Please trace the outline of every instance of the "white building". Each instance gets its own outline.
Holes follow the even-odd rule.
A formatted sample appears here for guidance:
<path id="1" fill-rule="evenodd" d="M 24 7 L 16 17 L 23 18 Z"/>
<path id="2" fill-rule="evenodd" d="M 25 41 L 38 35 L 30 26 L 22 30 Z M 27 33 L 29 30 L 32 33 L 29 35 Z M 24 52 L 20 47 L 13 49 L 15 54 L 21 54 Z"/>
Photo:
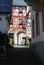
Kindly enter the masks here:
<path id="1" fill-rule="evenodd" d="M 26 24 L 26 33 L 29 38 L 32 38 L 32 25 L 31 14 L 31 10 L 32 10 L 31 6 L 27 6 L 27 12 L 26 19 L 27 17 Z"/>
<path id="2" fill-rule="evenodd" d="M 32 14 L 32 41 L 31 46 L 38 55 L 39 57 L 42 61 L 44 64 L 44 0 L 25 0 L 28 4 L 32 6 L 32 12 L 31 10 Z"/>

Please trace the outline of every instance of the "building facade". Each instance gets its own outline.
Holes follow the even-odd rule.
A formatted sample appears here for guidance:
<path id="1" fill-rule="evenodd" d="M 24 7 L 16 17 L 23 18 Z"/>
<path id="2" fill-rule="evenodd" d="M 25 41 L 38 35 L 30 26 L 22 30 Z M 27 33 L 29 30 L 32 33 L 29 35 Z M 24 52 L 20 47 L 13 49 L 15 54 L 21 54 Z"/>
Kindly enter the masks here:
<path id="1" fill-rule="evenodd" d="M 26 24 L 26 33 L 27 35 L 31 40 L 32 36 L 32 25 L 31 14 L 31 8 L 32 10 L 31 6 L 27 6 L 27 12 L 26 19 L 27 17 Z"/>
<path id="2" fill-rule="evenodd" d="M 26 37 L 26 17 L 27 7 L 25 6 L 15 6 L 15 4 L 12 8 L 12 24 L 11 22 L 9 31 L 13 31 L 12 33 L 10 32 L 10 35 L 13 34 L 14 44 L 17 44 L 15 45 L 19 44 L 23 45 L 23 41 L 22 43 L 23 39 L 25 44 L 25 39 L 22 38 L 25 37 Z"/>
<path id="3" fill-rule="evenodd" d="M 26 0 L 26 2 L 30 5 L 32 5 L 32 42 L 31 46 L 35 51 L 38 55 L 39 57 L 42 61 L 44 64 L 44 0 L 38 0 L 40 1 L 36 0 L 32 0 L 34 1 L 28 0 L 29 1 Z"/>

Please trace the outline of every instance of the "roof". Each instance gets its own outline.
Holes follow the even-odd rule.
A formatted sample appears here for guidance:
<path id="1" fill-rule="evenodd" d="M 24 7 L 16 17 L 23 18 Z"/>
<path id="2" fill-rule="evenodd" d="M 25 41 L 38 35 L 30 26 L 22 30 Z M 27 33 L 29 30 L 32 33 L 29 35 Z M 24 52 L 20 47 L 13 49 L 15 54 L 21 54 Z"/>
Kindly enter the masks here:
<path id="1" fill-rule="evenodd" d="M 23 0 L 13 0 L 13 5 L 23 6 L 27 6 L 27 3 Z"/>

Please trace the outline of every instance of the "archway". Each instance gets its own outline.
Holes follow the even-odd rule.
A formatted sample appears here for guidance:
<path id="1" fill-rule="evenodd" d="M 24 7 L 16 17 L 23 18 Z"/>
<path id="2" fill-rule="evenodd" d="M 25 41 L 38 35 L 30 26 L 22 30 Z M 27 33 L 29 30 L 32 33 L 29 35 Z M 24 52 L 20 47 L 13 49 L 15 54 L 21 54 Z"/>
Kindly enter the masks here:
<path id="1" fill-rule="evenodd" d="M 18 32 L 17 33 L 17 45 L 24 45 L 26 40 L 25 41 L 26 36 L 26 32 L 24 31 L 20 31 Z M 23 42 L 24 42 L 24 43 L 23 44 Z"/>

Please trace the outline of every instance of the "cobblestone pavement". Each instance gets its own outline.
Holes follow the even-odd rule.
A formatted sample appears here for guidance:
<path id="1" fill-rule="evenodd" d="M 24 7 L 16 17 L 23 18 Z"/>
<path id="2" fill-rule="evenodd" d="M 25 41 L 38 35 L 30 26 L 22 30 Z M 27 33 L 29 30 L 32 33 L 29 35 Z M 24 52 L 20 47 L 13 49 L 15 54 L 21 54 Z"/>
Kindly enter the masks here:
<path id="1" fill-rule="evenodd" d="M 8 49 L 7 60 L 6 65 L 43 65 L 39 58 L 38 57 L 32 49 L 28 48 L 20 48 L 16 47 L 16 48 L 9 46 Z"/>

